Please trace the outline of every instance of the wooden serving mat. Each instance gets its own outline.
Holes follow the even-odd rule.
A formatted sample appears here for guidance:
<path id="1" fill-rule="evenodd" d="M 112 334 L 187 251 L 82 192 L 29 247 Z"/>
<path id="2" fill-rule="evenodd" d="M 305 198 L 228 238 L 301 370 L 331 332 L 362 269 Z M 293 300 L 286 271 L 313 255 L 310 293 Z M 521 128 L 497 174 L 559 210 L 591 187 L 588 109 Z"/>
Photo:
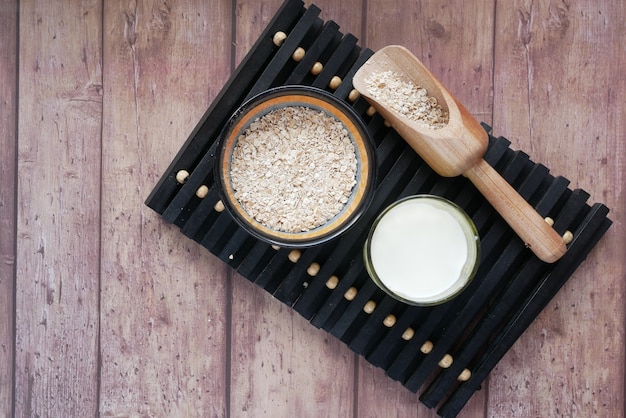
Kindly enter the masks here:
<path id="1" fill-rule="evenodd" d="M 420 400 L 429 407 L 438 407 L 440 416 L 455 417 L 497 363 L 568 279 L 611 225 L 607 207 L 600 203 L 586 204 L 589 194 L 580 189 L 570 190 L 567 178 L 552 176 L 544 165 L 531 161 L 526 153 L 509 149 L 509 141 L 491 136 L 486 159 L 542 216 L 554 219 L 554 228 L 561 234 L 571 232 L 573 238 L 564 257 L 555 264 L 544 264 L 530 252 L 492 208 L 465 178 L 443 178 L 434 173 L 377 114 L 370 115 L 365 100 L 352 96 L 352 75 L 373 54 L 371 50 L 359 47 L 353 35 L 340 33 L 337 23 L 319 19 L 320 9 L 314 5 L 307 7 L 299 0 L 286 0 L 255 44 L 202 118 L 146 201 L 147 205 L 233 268 L 305 317 L 315 326 L 326 330 L 414 393 L 422 389 Z M 372 203 L 360 221 L 342 236 L 323 245 L 299 251 L 273 247 L 257 240 L 237 226 L 220 204 L 213 177 L 213 167 L 219 133 L 229 117 L 243 101 L 269 88 L 288 84 L 310 85 L 327 90 L 349 103 L 364 119 L 376 142 L 377 184 Z M 475 278 L 463 293 L 449 302 L 435 307 L 414 307 L 395 301 L 376 287 L 365 271 L 362 259 L 362 247 L 371 222 L 388 205 L 401 197 L 422 193 L 440 195 L 457 203 L 473 218 L 481 237 L 481 263 Z M 280 31 L 288 35 L 278 47 L 273 41 L 274 34 Z M 317 62 L 323 65 L 321 72 L 310 71 Z M 293 55 L 298 47 L 307 52 L 302 56 Z"/>

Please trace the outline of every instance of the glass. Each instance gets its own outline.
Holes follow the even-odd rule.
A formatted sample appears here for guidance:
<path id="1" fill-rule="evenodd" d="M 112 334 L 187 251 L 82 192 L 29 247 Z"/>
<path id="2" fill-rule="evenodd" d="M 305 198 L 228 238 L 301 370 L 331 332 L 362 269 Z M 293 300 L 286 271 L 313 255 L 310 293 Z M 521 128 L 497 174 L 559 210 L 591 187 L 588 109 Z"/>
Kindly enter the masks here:
<path id="1" fill-rule="evenodd" d="M 384 291 L 398 300 L 411 305 L 425 306 L 443 303 L 458 295 L 469 283 L 477 270 L 480 258 L 480 239 L 474 223 L 461 207 L 442 197 L 431 195 L 415 195 L 396 201 L 385 209 L 375 220 L 368 235 L 363 251 L 366 270 L 374 282 Z"/>

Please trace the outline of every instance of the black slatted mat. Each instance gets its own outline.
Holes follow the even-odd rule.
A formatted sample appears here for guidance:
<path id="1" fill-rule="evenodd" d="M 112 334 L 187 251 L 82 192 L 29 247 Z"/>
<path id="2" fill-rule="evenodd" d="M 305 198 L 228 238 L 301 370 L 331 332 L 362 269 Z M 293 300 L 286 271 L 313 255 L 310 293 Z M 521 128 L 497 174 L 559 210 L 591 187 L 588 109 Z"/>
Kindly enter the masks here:
<path id="1" fill-rule="evenodd" d="M 372 50 L 361 48 L 353 35 L 340 33 L 337 23 L 319 19 L 320 9 L 313 5 L 306 8 L 301 0 L 286 0 L 196 127 L 148 198 L 146 204 L 237 271 L 307 318 L 314 326 L 325 329 L 414 393 L 422 389 L 420 400 L 430 407 L 439 407 L 439 415 L 455 417 L 496 364 L 574 272 L 611 225 L 605 205 L 587 203 L 589 195 L 582 190 L 570 190 L 567 178 L 551 176 L 546 166 L 533 162 L 524 152 L 511 150 L 506 138 L 489 136 L 490 145 L 485 158 L 542 216 L 554 219 L 554 228 L 561 234 L 572 232 L 573 238 L 564 257 L 555 264 L 544 264 L 528 250 L 493 209 L 465 178 L 443 178 L 435 174 L 377 114 L 368 115 L 369 105 L 362 99 L 352 97 L 351 76 L 372 54 Z M 323 88 L 349 103 L 364 119 L 376 142 L 378 179 L 372 203 L 360 221 L 342 236 L 321 246 L 298 251 L 276 248 L 255 239 L 239 227 L 220 206 L 212 172 L 219 133 L 229 117 L 244 100 L 265 89 L 286 84 L 301 84 Z M 425 308 L 407 306 L 385 295 L 368 277 L 361 258 L 361 250 L 370 224 L 383 208 L 401 197 L 421 192 L 443 196 L 457 203 L 473 218 L 481 237 L 481 263 L 475 278 L 461 295 L 442 305 Z M 279 30 L 288 35 L 280 47 L 274 44 L 272 38 Z M 300 60 L 293 59 L 293 52 L 300 47 L 307 51 Z M 182 169 L 190 175 L 181 183 L 175 178 Z M 320 73 L 310 71 L 316 61 L 324 65 Z M 342 80 L 339 86 L 329 86 L 336 75 Z"/>

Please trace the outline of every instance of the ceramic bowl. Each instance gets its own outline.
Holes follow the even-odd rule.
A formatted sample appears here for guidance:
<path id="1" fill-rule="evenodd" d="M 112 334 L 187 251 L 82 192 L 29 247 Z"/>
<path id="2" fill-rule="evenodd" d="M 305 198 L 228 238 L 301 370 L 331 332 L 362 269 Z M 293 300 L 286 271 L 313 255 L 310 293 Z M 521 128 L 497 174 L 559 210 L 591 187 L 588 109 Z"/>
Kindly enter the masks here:
<path id="1" fill-rule="evenodd" d="M 368 206 L 373 192 L 376 165 L 373 140 L 361 117 L 346 102 L 323 90 L 305 86 L 282 86 L 265 91 L 245 102 L 233 115 L 225 126 L 221 134 L 215 170 L 216 183 L 219 188 L 224 205 L 236 222 L 253 236 L 268 243 L 284 247 L 305 247 L 317 245 L 336 238 L 356 223 Z M 237 154 L 234 152 L 241 137 L 254 122 L 271 112 L 285 107 L 304 107 L 323 112 L 340 122 L 348 133 L 355 151 L 356 163 L 355 184 L 352 188 L 350 195 L 340 212 L 324 223 L 309 230 L 290 232 L 271 227 L 252 216 L 239 199 L 231 177 L 231 167 Z M 308 210 L 315 211 L 315 205 L 311 205 Z M 266 173 L 258 173 L 260 178 Z"/>

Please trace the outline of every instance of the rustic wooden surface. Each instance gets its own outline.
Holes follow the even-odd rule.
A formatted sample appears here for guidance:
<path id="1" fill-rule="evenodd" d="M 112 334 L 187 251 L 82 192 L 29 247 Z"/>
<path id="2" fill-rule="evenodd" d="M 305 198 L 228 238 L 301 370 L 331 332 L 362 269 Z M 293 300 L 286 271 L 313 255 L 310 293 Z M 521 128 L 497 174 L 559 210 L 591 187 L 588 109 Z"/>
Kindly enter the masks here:
<path id="1" fill-rule="evenodd" d="M 95 0 L 0 0 L 0 407 L 0 416 L 281 416 L 434 417 L 412 394 L 344 346 L 238 275 L 142 204 L 191 130 L 280 5 L 282 0 L 245 1 L 195 0 L 106 2 Z M 333 19 L 372 50 L 394 42 L 409 47 L 478 118 L 542 163 L 611 208 L 612 228 L 557 296 L 497 366 L 460 415 L 470 417 L 624 416 L 626 248 L 624 177 L 626 170 L 626 87 L 625 6 L 621 0 L 583 1 L 379 1 L 319 0 L 323 19 Z"/>
<path id="2" fill-rule="evenodd" d="M 16 209 L 16 182 L 17 108 L 17 22 L 16 18 L 17 2 L 2 2 L 0 8 L 0 84 L 0 249 L 0 415 L 7 415 L 11 412 L 14 392 L 13 375 L 15 326 L 14 328 L 15 308 L 15 255 L 16 233 L 15 223 Z"/>

